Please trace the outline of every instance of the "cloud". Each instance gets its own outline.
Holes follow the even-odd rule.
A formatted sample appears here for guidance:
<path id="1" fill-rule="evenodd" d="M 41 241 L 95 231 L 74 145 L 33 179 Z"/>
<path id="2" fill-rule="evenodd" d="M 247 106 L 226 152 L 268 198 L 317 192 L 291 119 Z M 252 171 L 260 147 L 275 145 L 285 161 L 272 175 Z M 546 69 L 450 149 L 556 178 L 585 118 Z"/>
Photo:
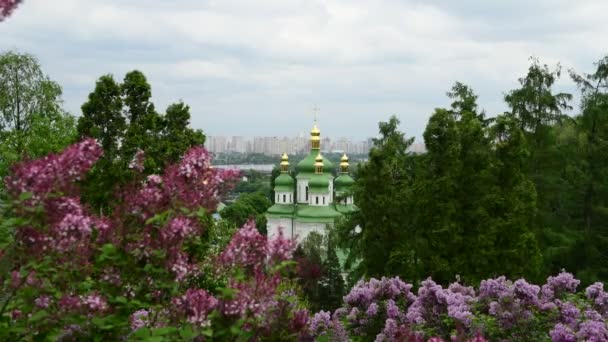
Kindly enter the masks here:
<path id="1" fill-rule="evenodd" d="M 270 0 L 266 1 L 226 0 L 205 1 L 123 0 L 94 1 L 90 0 L 27 0 L 10 19 L 0 25 L 0 46 L 30 52 L 38 56 L 46 72 L 63 85 L 66 107 L 76 114 L 100 75 L 110 73 L 120 80 L 128 70 L 141 69 L 149 78 L 158 109 L 182 98 L 191 107 L 194 125 L 210 134 L 233 135 L 290 135 L 307 130 L 311 119 L 310 109 L 315 103 L 321 107 L 320 121 L 325 134 L 364 137 L 376 134 L 377 122 L 394 113 L 401 118 L 403 130 L 419 137 L 433 108 L 449 104 L 445 93 L 456 79 L 469 84 L 480 94 L 480 103 L 491 114 L 506 110 L 501 98 L 527 70 L 529 56 L 534 55 L 550 65 L 560 61 L 565 68 L 590 71 L 593 62 L 606 53 L 603 42 L 608 33 L 603 14 L 608 11 L 608 3 L 599 0 L 577 2 L 558 0 L 494 2 L 466 0 L 399 1 L 395 0 Z M 559 82 L 560 89 L 575 90 L 567 78 Z"/>

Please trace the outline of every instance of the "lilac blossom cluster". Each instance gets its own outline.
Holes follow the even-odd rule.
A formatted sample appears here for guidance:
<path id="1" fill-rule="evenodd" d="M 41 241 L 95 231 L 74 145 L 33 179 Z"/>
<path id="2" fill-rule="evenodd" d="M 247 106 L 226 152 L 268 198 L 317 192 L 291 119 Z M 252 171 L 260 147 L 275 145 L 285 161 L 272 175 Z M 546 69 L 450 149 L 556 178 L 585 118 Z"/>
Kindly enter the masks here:
<path id="1" fill-rule="evenodd" d="M 487 338 L 494 340 L 550 340 L 559 342 L 578 341 L 608 341 L 608 293 L 604 292 L 603 283 L 596 283 L 586 288 L 584 294 L 576 291 L 580 282 L 569 273 L 563 272 L 557 275 L 549 277 L 543 287 L 531 284 L 523 279 L 512 281 L 502 277 L 482 281 L 477 293 L 472 287 L 464 286 L 456 282 L 445 288 L 429 279 L 421 282 L 416 296 L 411 291 L 413 286 L 397 278 L 372 279 L 367 282 L 360 280 L 344 298 L 344 305 L 331 315 L 327 312 L 321 312 L 313 316 L 309 328 L 313 336 L 330 335 L 336 330 L 342 335 L 363 337 L 377 341 L 483 341 Z"/>

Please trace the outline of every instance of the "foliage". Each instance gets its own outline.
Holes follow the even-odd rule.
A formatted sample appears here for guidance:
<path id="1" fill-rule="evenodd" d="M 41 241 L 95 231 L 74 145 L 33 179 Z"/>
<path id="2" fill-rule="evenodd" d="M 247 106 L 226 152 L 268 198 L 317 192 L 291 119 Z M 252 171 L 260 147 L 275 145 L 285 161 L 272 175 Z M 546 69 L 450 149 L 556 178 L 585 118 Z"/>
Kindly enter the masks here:
<path id="1" fill-rule="evenodd" d="M 42 72 L 41 68 L 36 58 L 28 54 L 23 54 L 10 51 L 0 54 L 0 177 L 6 176 L 9 167 L 15 162 L 23 158 L 34 158 L 43 156 L 51 152 L 58 152 L 75 140 L 75 126 L 74 117 L 61 111 L 61 87 Z"/>
<path id="2" fill-rule="evenodd" d="M 265 234 L 266 221 L 265 212 L 272 204 L 265 194 L 258 192 L 254 193 L 244 193 L 240 195 L 238 199 L 228 206 L 223 209 L 220 213 L 222 218 L 232 223 L 235 227 L 239 227 L 245 224 L 250 219 L 254 219 L 257 227 Z"/>
<path id="3" fill-rule="evenodd" d="M 306 238 L 298 245 L 294 254 L 294 259 L 297 263 L 297 280 L 308 303 L 308 307 L 312 311 L 326 310 L 333 311 L 341 305 L 343 297 L 345 293 L 345 286 L 341 268 L 336 252 L 337 247 L 335 241 L 336 238 L 329 228 L 324 235 L 314 231 L 308 234 Z"/>
<path id="4" fill-rule="evenodd" d="M 87 101 L 82 106 L 83 115 L 78 119 L 78 136 L 83 137 L 91 137 L 97 139 L 104 150 L 104 157 L 98 162 L 83 186 L 83 194 L 86 201 L 99 209 L 109 208 L 109 201 L 118 187 L 132 181 L 130 165 L 140 150 L 145 152 L 142 167 L 145 174 L 159 173 L 169 165 L 178 161 L 180 157 L 189 147 L 203 144 L 205 138 L 201 131 L 189 128 L 190 115 L 188 106 L 181 102 L 169 105 L 164 115 L 157 113 L 151 99 L 151 87 L 141 71 L 134 70 L 126 74 L 122 83 L 116 82 L 112 75 L 104 75 L 98 79 L 94 91 L 90 93 Z"/>
<path id="5" fill-rule="evenodd" d="M 367 276 L 397 275 L 412 279 L 433 276 L 439 283 L 446 284 L 457 275 L 467 282 L 476 283 L 500 270 L 509 276 L 536 276 L 540 270 L 541 256 L 535 236 L 536 192 L 523 167 L 528 154 L 525 136 L 511 116 L 500 116 L 491 123 L 477 107 L 475 94 L 468 86 L 457 82 L 448 94 L 454 100 L 450 109 L 437 108 L 429 120 L 424 136 L 427 153 L 422 155 L 407 154 L 407 147 L 413 142 L 397 130 L 398 121 L 394 119 L 380 125 L 380 138 L 375 140 L 368 162 L 360 167 L 355 189 L 355 197 L 360 210 L 349 217 L 340 229 L 342 245 L 350 250 L 349 261 L 361 260 L 358 271 Z M 354 232 L 355 225 L 360 225 L 363 231 L 359 234 Z"/>

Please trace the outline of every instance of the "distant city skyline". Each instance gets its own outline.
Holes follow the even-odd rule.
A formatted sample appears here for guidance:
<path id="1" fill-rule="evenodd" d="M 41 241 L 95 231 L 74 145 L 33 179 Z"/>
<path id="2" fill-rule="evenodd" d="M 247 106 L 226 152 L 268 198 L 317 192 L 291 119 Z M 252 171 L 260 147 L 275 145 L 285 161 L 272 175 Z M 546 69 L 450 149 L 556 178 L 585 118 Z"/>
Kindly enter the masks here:
<path id="1" fill-rule="evenodd" d="M 241 136 L 207 136 L 205 144 L 208 150 L 214 153 L 228 153 L 232 152 L 241 153 L 259 153 L 267 155 L 277 156 L 286 153 L 290 155 L 297 154 L 305 154 L 309 152 L 310 146 L 309 136 L 299 135 L 294 137 L 282 136 L 255 136 L 251 137 Z M 321 152 L 326 153 L 368 154 L 369 150 L 372 145 L 372 138 L 368 138 L 364 140 L 357 140 L 346 137 L 321 137 Z M 415 152 L 424 152 L 424 144 L 416 143 L 411 146 L 410 151 Z"/>

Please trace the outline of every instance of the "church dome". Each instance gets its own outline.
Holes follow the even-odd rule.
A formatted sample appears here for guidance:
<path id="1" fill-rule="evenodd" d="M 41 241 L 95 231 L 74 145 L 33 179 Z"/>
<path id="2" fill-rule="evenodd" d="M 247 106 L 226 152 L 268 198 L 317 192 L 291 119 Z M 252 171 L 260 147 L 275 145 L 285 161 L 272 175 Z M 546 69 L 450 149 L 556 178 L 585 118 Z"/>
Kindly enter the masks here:
<path id="1" fill-rule="evenodd" d="M 294 185 L 294 181 L 292 177 L 289 175 L 285 173 L 281 173 L 275 180 L 275 185 L 278 186 L 292 186 Z"/>
<path id="2" fill-rule="evenodd" d="M 311 153 L 298 163 L 296 169 L 298 172 L 309 173 L 315 173 L 315 161 L 318 151 L 311 151 Z M 333 163 L 323 156 L 323 166 L 324 172 L 330 172 L 333 168 Z"/>
<path id="3" fill-rule="evenodd" d="M 320 193 L 324 193 L 329 192 L 329 180 L 327 176 L 321 175 L 316 175 L 312 177 L 308 183 L 310 193 L 311 192 Z"/>
<path id="4" fill-rule="evenodd" d="M 341 175 L 337 177 L 334 181 L 335 188 L 339 191 L 348 188 L 354 184 L 355 182 L 353 178 L 347 174 L 341 174 Z"/>

